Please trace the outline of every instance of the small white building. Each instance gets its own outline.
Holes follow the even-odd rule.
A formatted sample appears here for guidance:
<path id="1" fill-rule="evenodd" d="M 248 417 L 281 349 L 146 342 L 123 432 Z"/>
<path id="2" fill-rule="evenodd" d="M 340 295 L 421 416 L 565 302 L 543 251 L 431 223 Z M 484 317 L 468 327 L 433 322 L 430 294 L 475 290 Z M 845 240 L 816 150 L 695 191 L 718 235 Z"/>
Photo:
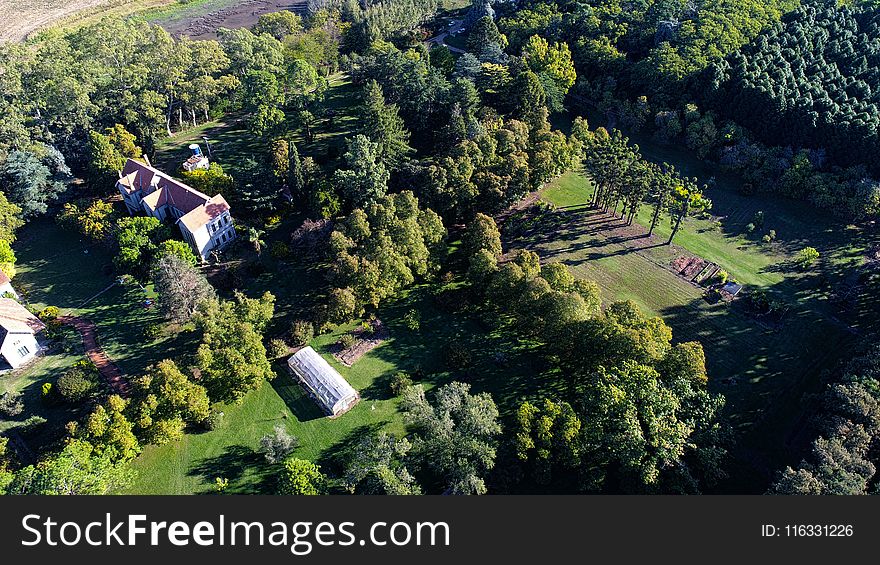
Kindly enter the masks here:
<path id="1" fill-rule="evenodd" d="M 189 145 L 189 148 L 193 154 L 183 163 L 183 169 L 188 172 L 199 169 L 208 169 L 210 166 L 210 161 L 201 151 L 200 146 L 194 143 Z"/>
<path id="2" fill-rule="evenodd" d="M 306 346 L 298 351 L 289 358 L 288 365 L 291 371 L 324 411 L 331 416 L 338 416 L 352 408 L 360 399 L 359 394 L 327 361 L 310 346 Z"/>
<path id="3" fill-rule="evenodd" d="M 197 256 L 205 260 L 214 249 L 222 249 L 237 237 L 230 213 L 230 207 L 221 194 L 210 197 L 148 165 L 129 158 L 116 184 L 131 215 L 145 213 L 162 221 L 168 220 L 177 224 L 186 242 L 190 244 Z"/>
<path id="4" fill-rule="evenodd" d="M 45 329 L 45 325 L 36 317 L 15 300 L 10 298 L 0 298 L 0 356 L 14 369 L 19 367 L 34 359 L 40 348 L 36 335 Z"/>

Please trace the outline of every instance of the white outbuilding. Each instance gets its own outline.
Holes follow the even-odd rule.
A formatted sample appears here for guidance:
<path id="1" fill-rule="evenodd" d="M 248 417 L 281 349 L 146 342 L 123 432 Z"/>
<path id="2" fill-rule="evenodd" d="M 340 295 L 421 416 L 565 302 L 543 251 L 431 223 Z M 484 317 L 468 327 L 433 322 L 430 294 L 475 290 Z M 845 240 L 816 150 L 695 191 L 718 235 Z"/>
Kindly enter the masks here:
<path id="1" fill-rule="evenodd" d="M 331 416 L 338 416 L 352 408 L 360 399 L 358 392 L 319 354 L 311 346 L 306 346 L 295 353 L 288 359 L 288 365 L 291 371 L 324 411 Z"/>

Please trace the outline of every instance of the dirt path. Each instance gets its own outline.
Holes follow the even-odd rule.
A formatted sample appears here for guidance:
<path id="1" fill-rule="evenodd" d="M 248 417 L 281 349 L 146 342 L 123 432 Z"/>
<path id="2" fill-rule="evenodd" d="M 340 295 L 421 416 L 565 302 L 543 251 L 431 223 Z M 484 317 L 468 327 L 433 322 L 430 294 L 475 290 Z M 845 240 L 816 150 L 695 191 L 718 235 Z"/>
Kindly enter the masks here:
<path id="1" fill-rule="evenodd" d="M 98 343 L 96 327 L 94 323 L 81 317 L 66 315 L 58 318 L 61 323 L 72 326 L 81 335 L 88 359 L 95 364 L 101 375 L 107 382 L 115 393 L 126 397 L 130 390 L 130 384 L 120 369 L 107 355 Z"/>

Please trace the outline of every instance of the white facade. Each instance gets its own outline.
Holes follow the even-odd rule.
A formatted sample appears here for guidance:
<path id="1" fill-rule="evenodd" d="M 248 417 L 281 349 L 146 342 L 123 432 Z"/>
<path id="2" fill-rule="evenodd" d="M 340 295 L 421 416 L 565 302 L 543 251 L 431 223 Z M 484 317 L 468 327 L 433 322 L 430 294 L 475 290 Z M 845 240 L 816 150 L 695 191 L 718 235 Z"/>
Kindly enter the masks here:
<path id="1" fill-rule="evenodd" d="M 230 208 L 222 195 L 208 196 L 176 180 L 145 164 L 129 159 L 116 184 L 130 214 L 146 214 L 163 221 L 171 221 L 179 227 L 184 239 L 202 260 L 207 259 L 212 251 L 225 247 L 237 237 L 230 213 Z"/>
<path id="2" fill-rule="evenodd" d="M 8 298 L 0 298 L 0 354 L 13 369 L 20 367 L 35 358 L 40 350 L 36 335 L 45 328 L 44 324 L 14 299 Z"/>
<path id="3" fill-rule="evenodd" d="M 21 334 L 7 334 L 0 349 L 0 353 L 10 366 L 14 369 L 26 364 L 33 359 L 39 351 L 40 347 L 34 334 L 23 333 Z"/>

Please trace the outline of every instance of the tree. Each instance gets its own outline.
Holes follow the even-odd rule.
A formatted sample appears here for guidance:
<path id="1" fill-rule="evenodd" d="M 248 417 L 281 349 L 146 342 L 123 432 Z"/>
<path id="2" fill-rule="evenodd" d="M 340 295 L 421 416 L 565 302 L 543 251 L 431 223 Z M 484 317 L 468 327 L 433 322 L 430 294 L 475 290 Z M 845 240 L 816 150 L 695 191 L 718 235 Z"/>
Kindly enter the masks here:
<path id="1" fill-rule="evenodd" d="M 269 159 L 272 173 L 278 183 L 283 184 L 287 179 L 290 160 L 290 145 L 288 141 L 284 139 L 277 139 L 272 141 L 270 148 Z"/>
<path id="2" fill-rule="evenodd" d="M 284 10 L 261 15 L 252 30 L 255 35 L 268 34 L 280 41 L 285 39 L 289 35 L 295 34 L 302 31 L 302 18 L 298 15 L 290 11 Z"/>
<path id="3" fill-rule="evenodd" d="M 652 368 L 628 361 L 613 369 L 600 368 L 596 384 L 590 388 L 585 400 L 585 413 L 592 416 L 582 422 L 588 448 L 607 454 L 608 462 L 619 465 L 626 477 L 638 488 L 657 483 L 662 470 L 684 456 L 688 438 L 693 431 L 693 424 L 677 417 L 682 401 L 670 390 L 664 387 L 658 373 Z"/>
<path id="4" fill-rule="evenodd" d="M 149 264 L 157 248 L 157 242 L 167 238 L 169 229 L 157 219 L 151 216 L 138 216 L 134 217 L 123 217 L 117 221 L 116 240 L 118 251 L 113 260 L 116 267 L 124 272 L 135 274 L 139 273 L 143 267 Z"/>
<path id="5" fill-rule="evenodd" d="M 89 239 L 96 241 L 104 241 L 110 234 L 118 218 L 112 204 L 100 199 L 96 199 L 83 209 L 81 203 L 69 202 L 65 203 L 58 217 L 58 222 L 67 227 L 77 230 Z"/>
<path id="6" fill-rule="evenodd" d="M 496 405 L 488 393 L 470 394 L 470 385 L 458 382 L 452 382 L 440 388 L 436 394 L 434 407 L 427 400 L 421 384 L 407 389 L 403 395 L 402 404 L 408 423 L 413 426 L 417 434 L 413 444 L 413 451 L 420 460 L 445 482 L 449 491 L 455 494 L 486 494 L 486 488 L 483 476 L 494 467 L 496 452 L 496 436 L 501 432 Z"/>
<path id="7" fill-rule="evenodd" d="M 231 176 L 227 174 L 219 163 L 215 162 L 211 162 L 208 169 L 196 169 L 192 171 L 185 171 L 181 173 L 182 179 L 190 186 L 195 189 L 207 194 L 228 194 L 233 191 L 234 180 Z"/>
<path id="8" fill-rule="evenodd" d="M 337 170 L 333 178 L 333 182 L 346 197 L 351 207 L 362 207 L 370 204 L 382 198 L 385 194 L 390 174 L 380 158 L 380 145 L 373 142 L 363 135 L 359 134 L 347 140 L 347 151 L 344 156 L 346 168 Z"/>
<path id="9" fill-rule="evenodd" d="M 500 256 L 502 251 L 500 232 L 493 218 L 479 212 L 475 217 L 473 221 L 469 223 L 463 238 L 462 247 L 466 256 L 472 256 L 481 250 L 485 250 L 492 254 L 496 258 Z"/>
<path id="10" fill-rule="evenodd" d="M 551 45 L 547 40 L 537 35 L 532 35 L 524 45 L 522 51 L 524 59 L 528 68 L 538 75 L 545 75 L 554 83 L 564 97 L 575 83 L 576 73 L 568 45 L 563 42 L 558 42 Z"/>
<path id="11" fill-rule="evenodd" d="M 106 182 L 109 186 L 109 180 L 117 175 L 123 168 L 127 158 L 141 159 L 143 153 L 141 148 L 136 145 L 136 137 L 132 134 L 121 124 L 115 124 L 112 128 L 107 128 L 103 134 L 96 131 L 89 131 L 89 144 L 88 149 L 91 169 L 96 183 Z"/>
<path id="12" fill-rule="evenodd" d="M 114 462 L 109 453 L 98 454 L 90 443 L 80 440 L 70 440 L 60 453 L 48 457 L 35 465 L 29 466 L 19 470 L 7 488 L 7 494 L 60 495 L 102 495 L 125 488 L 133 481 L 134 473 L 126 462 Z"/>
<path id="13" fill-rule="evenodd" d="M 400 167 L 404 158 L 414 150 L 408 145 L 410 134 L 406 128 L 396 106 L 392 104 L 386 104 L 382 89 L 375 80 L 369 80 L 364 89 L 364 103 L 360 112 L 361 118 L 360 132 L 378 145 L 382 163 L 390 170 L 394 170 Z"/>
<path id="14" fill-rule="evenodd" d="M 202 302 L 212 300 L 217 296 L 213 288 L 204 276 L 191 262 L 175 254 L 166 253 L 160 256 L 153 269 L 153 277 L 155 289 L 159 296 L 159 308 L 166 317 L 178 323 L 186 323 L 191 320 L 198 307 Z"/>
<path id="15" fill-rule="evenodd" d="M 248 391 L 258 388 L 264 380 L 271 380 L 275 375 L 267 358 L 265 346 L 262 341 L 262 334 L 273 314 L 275 297 L 268 292 L 258 299 L 250 299 L 237 292 L 233 301 L 221 300 L 204 301 L 198 306 L 194 318 L 198 327 L 202 332 L 202 341 L 197 351 L 197 359 L 202 378 L 212 400 L 240 402 Z"/>
<path id="16" fill-rule="evenodd" d="M 669 208 L 672 214 L 672 220 L 673 224 L 671 233 L 667 245 L 671 244 L 675 236 L 678 232 L 684 219 L 693 213 L 707 209 L 711 207 L 711 201 L 703 197 L 703 191 L 696 186 L 696 179 L 691 179 L 683 178 L 679 184 L 673 190 Z"/>
<path id="17" fill-rule="evenodd" d="M 46 212 L 48 205 L 57 198 L 66 187 L 62 179 L 68 171 L 66 166 L 62 169 L 53 171 L 34 153 L 17 150 L 13 150 L 7 157 L 5 162 L 0 169 L 0 180 L 4 186 L 8 199 L 20 208 L 22 217 L 26 219 Z"/>
<path id="18" fill-rule="evenodd" d="M 299 199 L 305 196 L 305 177 L 303 165 L 297 146 L 292 140 L 288 144 L 287 187 L 294 198 Z"/>
<path id="19" fill-rule="evenodd" d="M 104 404 L 98 405 L 86 419 L 82 425 L 72 422 L 67 426 L 72 437 L 88 442 L 92 445 L 94 454 L 101 456 L 107 455 L 112 462 L 127 462 L 134 458 L 140 451 L 140 447 L 133 431 L 134 426 L 126 417 L 125 412 L 129 402 L 118 395 L 110 395 Z"/>
<path id="20" fill-rule="evenodd" d="M 467 51 L 471 53 L 477 53 L 485 46 L 491 44 L 497 45 L 502 49 L 506 48 L 508 43 L 507 38 L 499 31 L 497 26 L 492 18 L 488 16 L 483 16 L 474 23 L 471 27 L 468 35 L 467 46 Z"/>
<path id="21" fill-rule="evenodd" d="M 173 256 L 181 260 L 194 267 L 199 264 L 199 259 L 194 252 L 191 246 L 183 241 L 170 239 L 164 241 L 159 244 L 156 254 L 157 259 L 161 259 L 167 256 Z"/>
<path id="22" fill-rule="evenodd" d="M 3 192 L 0 192 L 0 240 L 4 240 L 11 243 L 15 241 L 16 237 L 16 231 L 24 225 L 24 221 L 21 216 L 22 212 L 21 208 L 8 200 Z"/>
<path id="23" fill-rule="evenodd" d="M 16 273 L 15 264 L 17 259 L 15 254 L 9 242 L 10 241 L 0 239 L 0 270 L 10 279 L 14 278 Z"/>
<path id="24" fill-rule="evenodd" d="M 549 399 L 544 399 L 542 404 L 536 405 L 529 402 L 522 403 L 516 413 L 517 429 L 514 442 L 518 458 L 523 461 L 533 460 L 536 478 L 539 483 L 548 484 L 552 477 L 551 470 L 555 464 L 569 469 L 580 464 L 580 449 L 579 438 L 582 422 L 568 402 L 555 402 Z"/>
<path id="25" fill-rule="evenodd" d="M 260 440 L 260 451 L 264 456 L 267 462 L 271 464 L 279 463 L 285 459 L 299 446 L 299 442 L 296 437 L 288 433 L 286 429 L 281 425 L 276 425 L 273 430 L 273 433 L 262 436 Z"/>
<path id="26" fill-rule="evenodd" d="M 377 436 L 366 435 L 350 455 L 345 473 L 345 485 L 351 493 L 362 494 L 409 495 L 421 495 L 421 488 L 405 466 L 405 460 L 412 446 L 406 438 L 398 440 L 392 435 L 382 432 Z"/>
<path id="27" fill-rule="evenodd" d="M 265 241 L 261 238 L 265 235 L 264 231 L 249 225 L 247 231 L 247 240 L 254 248 L 255 253 L 259 256 L 261 255 L 263 246 L 265 245 Z"/>
<path id="28" fill-rule="evenodd" d="M 327 484 L 327 477 L 320 471 L 320 467 L 307 460 L 291 458 L 284 462 L 278 481 L 278 494 L 287 495 L 317 495 L 324 494 Z"/>
<path id="29" fill-rule="evenodd" d="M 429 209 L 420 209 L 418 199 L 409 191 L 386 196 L 364 210 L 356 209 L 343 221 L 337 224 L 337 229 L 330 235 L 329 252 L 333 259 L 331 278 L 336 289 L 331 294 L 328 315 L 331 320 L 343 321 L 360 312 L 367 306 L 377 307 L 381 301 L 398 290 L 413 283 L 418 278 L 426 278 L 437 272 L 444 247 L 446 231 L 439 216 Z"/>
<path id="30" fill-rule="evenodd" d="M 145 374 L 132 379 L 133 390 L 129 413 L 137 435 L 147 442 L 160 445 L 181 438 L 186 425 L 202 425 L 207 421 L 210 411 L 210 404 L 206 390 L 203 386 L 187 378 L 174 362 L 166 359 L 148 368 Z"/>

